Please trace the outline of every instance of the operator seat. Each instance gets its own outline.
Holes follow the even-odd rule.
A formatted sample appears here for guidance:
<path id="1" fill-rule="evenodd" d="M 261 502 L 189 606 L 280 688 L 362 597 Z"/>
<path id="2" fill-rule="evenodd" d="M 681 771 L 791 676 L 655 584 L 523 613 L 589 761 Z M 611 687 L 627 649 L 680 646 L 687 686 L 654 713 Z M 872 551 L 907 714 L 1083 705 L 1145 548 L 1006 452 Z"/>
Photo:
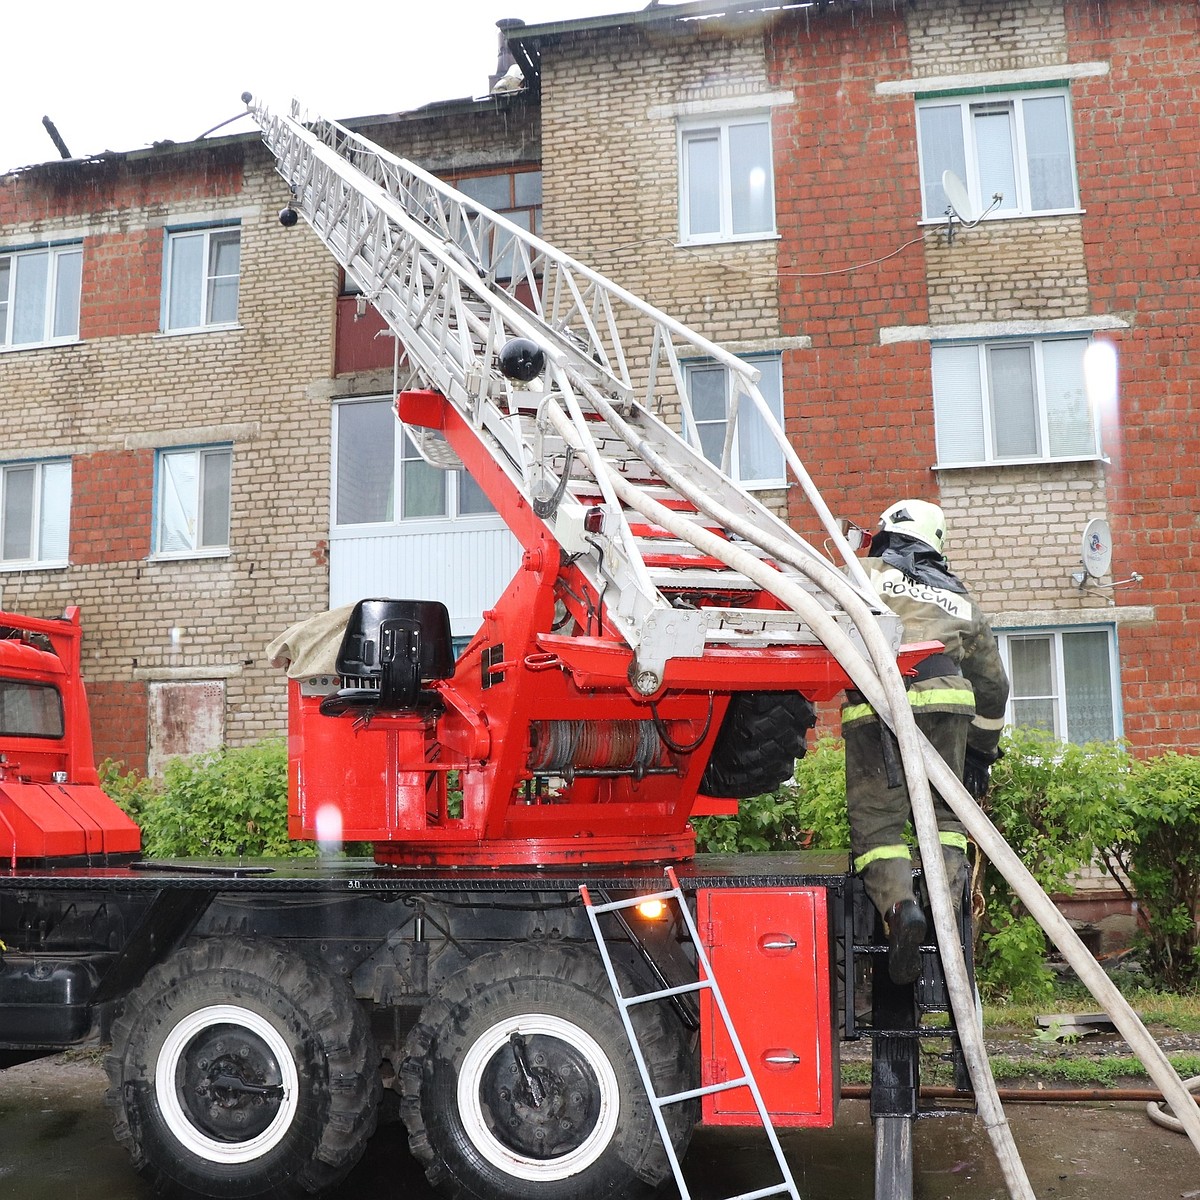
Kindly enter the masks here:
<path id="1" fill-rule="evenodd" d="M 431 709 L 441 705 L 437 694 L 421 685 L 451 676 L 455 668 L 449 614 L 441 602 L 377 598 L 358 601 L 350 615 L 335 663 L 342 685 L 338 692 L 321 702 L 320 713 L 334 717 L 350 711 L 397 711 Z"/>

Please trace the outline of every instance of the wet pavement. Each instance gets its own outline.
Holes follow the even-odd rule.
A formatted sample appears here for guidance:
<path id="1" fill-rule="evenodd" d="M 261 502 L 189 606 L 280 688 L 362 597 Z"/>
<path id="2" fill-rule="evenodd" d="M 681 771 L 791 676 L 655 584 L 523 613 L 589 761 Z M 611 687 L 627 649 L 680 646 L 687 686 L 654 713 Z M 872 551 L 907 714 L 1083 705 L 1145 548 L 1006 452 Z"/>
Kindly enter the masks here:
<path id="1" fill-rule="evenodd" d="M 0 1072 L 0 1196 L 6 1200 L 140 1200 L 151 1195 L 111 1136 L 101 1069 L 94 1062 L 53 1059 Z M 1007 1113 L 1034 1190 L 1040 1200 L 1200 1200 L 1200 1158 L 1187 1138 L 1150 1123 L 1141 1104 L 1107 1103 L 1095 1105 L 1009 1104 Z M 832 1130 L 781 1131 L 781 1140 L 802 1200 L 872 1200 L 872 1129 L 864 1101 L 845 1101 Z M 977 1119 L 958 1115 L 918 1122 L 915 1139 L 917 1170 L 915 1200 L 1004 1200 L 1006 1193 L 991 1147 Z M 780 1182 L 774 1161 L 760 1131 L 699 1130 L 684 1165 L 693 1200 L 718 1200 Z M 434 1200 L 435 1195 L 409 1156 L 402 1125 L 382 1126 L 361 1163 L 334 1196 L 338 1200 Z"/>

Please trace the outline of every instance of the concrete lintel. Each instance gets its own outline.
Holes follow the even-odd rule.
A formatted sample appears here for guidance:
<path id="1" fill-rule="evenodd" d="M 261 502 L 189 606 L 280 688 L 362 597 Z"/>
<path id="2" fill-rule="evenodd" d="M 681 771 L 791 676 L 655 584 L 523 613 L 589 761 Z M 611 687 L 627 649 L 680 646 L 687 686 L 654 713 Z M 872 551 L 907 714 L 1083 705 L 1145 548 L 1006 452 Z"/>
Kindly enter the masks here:
<path id="1" fill-rule="evenodd" d="M 129 450 L 158 449 L 174 446 L 221 443 L 242 443 L 256 440 L 260 434 L 260 424 L 256 422 L 171 429 L 130 434 L 125 437 L 124 449 Z"/>
<path id="2" fill-rule="evenodd" d="M 1111 315 L 1086 316 L 1031 320 L 991 321 L 911 326 L 888 326 L 880 329 L 880 345 L 889 345 L 909 342 L 994 339 L 998 338 L 1125 330 L 1130 328 L 1130 323 L 1123 318 Z"/>
<path id="3" fill-rule="evenodd" d="M 167 666 L 139 668 L 133 668 L 132 679 L 149 682 L 199 682 L 221 680 L 243 675 L 243 666 L 239 664 L 221 664 L 208 666 L 186 667 L 171 667 Z"/>
<path id="4" fill-rule="evenodd" d="M 1084 62 L 1040 65 L 1028 68 L 883 81 L 876 84 L 876 95 L 902 95 L 929 92 L 948 92 L 987 88 L 1014 87 L 1032 84 L 1107 75 L 1111 67 L 1106 62 Z"/>

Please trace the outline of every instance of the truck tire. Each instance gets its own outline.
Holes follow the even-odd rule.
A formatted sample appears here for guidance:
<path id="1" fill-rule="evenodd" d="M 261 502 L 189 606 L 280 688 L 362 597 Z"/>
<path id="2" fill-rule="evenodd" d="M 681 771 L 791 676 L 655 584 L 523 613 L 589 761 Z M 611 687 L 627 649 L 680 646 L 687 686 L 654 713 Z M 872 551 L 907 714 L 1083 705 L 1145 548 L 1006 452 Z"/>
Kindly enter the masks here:
<path id="1" fill-rule="evenodd" d="M 410 1035 L 397 1084 L 411 1148 L 435 1188 L 455 1200 L 631 1200 L 652 1193 L 671 1171 L 604 969 L 595 953 L 563 946 L 551 948 L 526 947 L 482 956 L 451 980 L 426 1008 Z M 660 1096 L 690 1087 L 695 1069 L 690 1035 L 656 1004 L 633 1009 L 640 1044 Z M 690 1102 L 668 1106 L 664 1112 L 677 1155 L 682 1157 L 697 1114 Z"/>
<path id="2" fill-rule="evenodd" d="M 793 777 L 796 760 L 806 753 L 806 731 L 815 724 L 816 714 L 812 703 L 798 692 L 740 692 L 733 695 L 700 785 L 702 794 L 720 797 L 744 798 L 769 792 Z"/>
<path id="3" fill-rule="evenodd" d="M 346 983 L 287 946 L 264 939 L 214 938 L 190 942 L 153 969 L 127 998 L 113 1028 L 113 1046 L 106 1062 L 115 1133 L 140 1173 L 152 1181 L 156 1190 L 232 1199 L 264 1196 L 293 1197 L 310 1195 L 336 1184 L 358 1160 L 375 1125 L 380 1087 L 378 1064 L 366 1016 Z"/>

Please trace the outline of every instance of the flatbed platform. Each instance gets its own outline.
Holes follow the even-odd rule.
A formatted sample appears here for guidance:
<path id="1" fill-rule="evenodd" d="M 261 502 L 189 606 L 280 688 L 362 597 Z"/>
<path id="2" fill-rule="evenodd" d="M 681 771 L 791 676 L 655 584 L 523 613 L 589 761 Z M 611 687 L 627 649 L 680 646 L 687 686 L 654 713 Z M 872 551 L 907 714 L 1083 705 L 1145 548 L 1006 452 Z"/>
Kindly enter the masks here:
<path id="1" fill-rule="evenodd" d="M 141 860 L 121 867 L 20 867 L 0 872 L 0 891 L 45 890 L 156 892 L 175 889 L 249 893 L 339 893 L 537 891 L 586 886 L 628 891 L 655 890 L 663 883 L 666 866 L 673 866 L 682 888 L 688 892 L 703 888 L 841 886 L 849 870 L 849 854 L 816 850 L 733 855 L 702 855 L 677 863 L 599 866 L 491 868 L 481 867 L 421 868 L 380 866 L 370 859 Z"/>

